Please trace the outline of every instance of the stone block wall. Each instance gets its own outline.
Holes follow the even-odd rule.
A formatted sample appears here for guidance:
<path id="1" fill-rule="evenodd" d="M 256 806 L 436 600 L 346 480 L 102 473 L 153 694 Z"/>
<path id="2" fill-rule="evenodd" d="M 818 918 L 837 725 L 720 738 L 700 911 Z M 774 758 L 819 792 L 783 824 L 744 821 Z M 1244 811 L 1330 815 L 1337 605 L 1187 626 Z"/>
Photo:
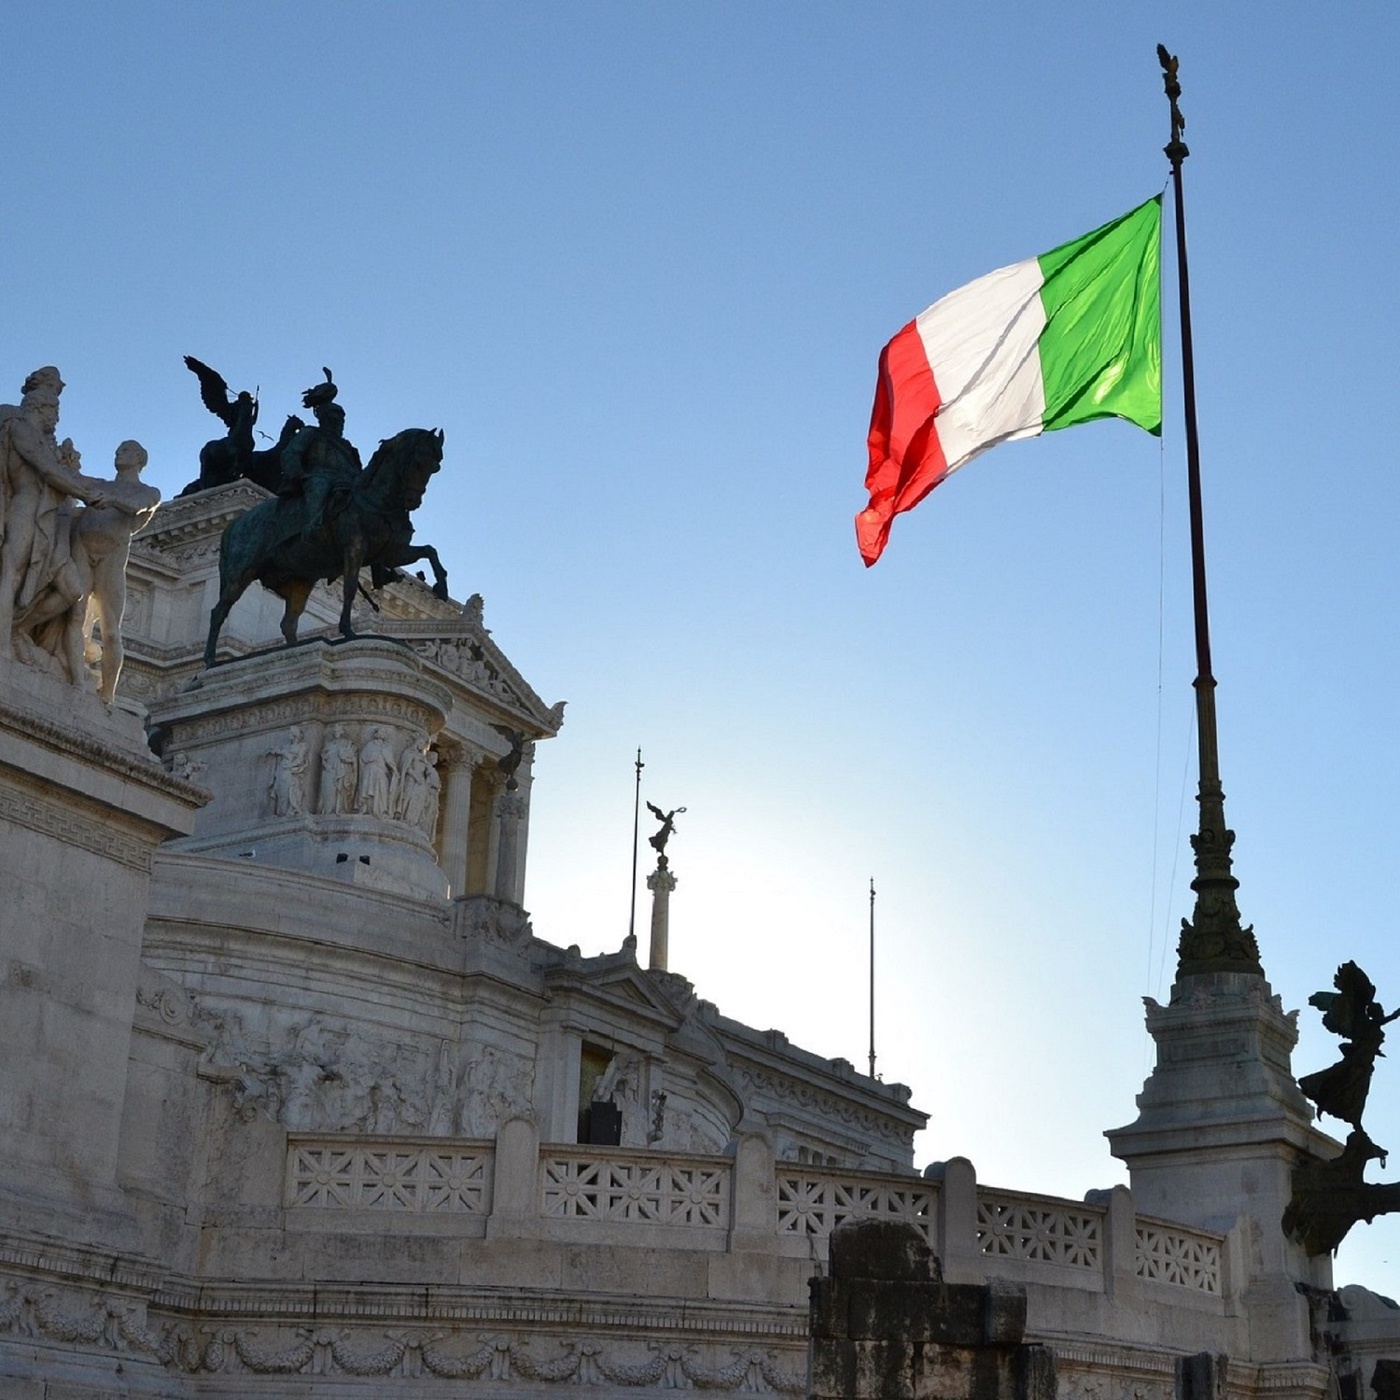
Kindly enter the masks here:
<path id="1" fill-rule="evenodd" d="M 1054 1355 L 1045 1347 L 1025 1344 L 1026 1294 L 1022 1285 L 994 1280 L 984 1285 L 948 1284 L 926 1241 L 914 1226 L 899 1222 L 863 1221 L 844 1224 L 831 1236 L 830 1276 L 811 1280 L 810 1393 L 814 1400 L 1056 1400 Z"/>

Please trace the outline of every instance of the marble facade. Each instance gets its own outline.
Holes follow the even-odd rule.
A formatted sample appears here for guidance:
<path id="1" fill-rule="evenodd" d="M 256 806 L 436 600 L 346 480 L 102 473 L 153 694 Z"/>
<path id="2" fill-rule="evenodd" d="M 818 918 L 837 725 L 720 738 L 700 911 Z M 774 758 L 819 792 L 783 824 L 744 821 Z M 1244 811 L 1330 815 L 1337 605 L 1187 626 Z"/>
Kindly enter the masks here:
<path id="1" fill-rule="evenodd" d="M 666 962 L 664 917 L 647 967 L 633 944 L 585 958 L 560 929 L 536 933 L 525 906 L 533 753 L 564 721 L 518 674 L 485 626 L 481 599 L 453 604 L 406 577 L 357 614 L 358 641 L 331 640 L 339 594 L 313 593 L 295 649 L 277 640 L 281 605 L 254 588 L 233 609 L 212 671 L 200 665 L 222 527 L 263 494 L 240 481 L 170 502 L 131 546 L 121 688 L 115 708 L 20 660 L 0 660 L 0 1110 L 0 1400 L 241 1397 L 540 1397 L 565 1384 L 612 1396 L 674 1389 L 800 1395 L 807 1389 L 807 1281 L 824 1268 L 831 1231 L 853 1217 L 903 1220 L 924 1235 L 954 1287 L 1008 1279 L 1026 1290 L 1026 1338 L 1051 1349 L 1064 1400 L 1168 1400 L 1178 1357 L 1203 1351 L 1232 1358 L 1222 1394 L 1329 1398 L 1400 1350 L 1400 1329 L 1374 1295 L 1343 1289 L 1343 1319 L 1327 1314 L 1331 1275 L 1283 1243 L 1274 1216 L 1293 1160 L 1327 1150 L 1291 1080 L 1291 1025 L 1261 979 L 1177 988 L 1170 1007 L 1148 1008 L 1160 1055 L 1136 1123 L 1110 1136 L 1134 1183 L 1072 1201 L 985 1186 L 962 1157 L 914 1171 L 913 1134 L 927 1122 L 908 1091 L 727 1018 Z"/>

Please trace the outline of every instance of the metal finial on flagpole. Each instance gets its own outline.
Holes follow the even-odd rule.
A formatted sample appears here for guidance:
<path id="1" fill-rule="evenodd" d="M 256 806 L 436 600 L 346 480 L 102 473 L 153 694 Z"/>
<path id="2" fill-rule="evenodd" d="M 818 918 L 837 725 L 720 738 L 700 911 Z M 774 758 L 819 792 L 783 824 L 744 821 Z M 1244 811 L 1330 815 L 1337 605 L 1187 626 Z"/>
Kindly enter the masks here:
<path id="1" fill-rule="evenodd" d="M 641 772 L 644 766 L 639 746 L 635 762 L 634 820 L 631 885 L 631 895 L 629 911 L 629 940 L 635 941 L 635 916 L 639 827 L 640 789 Z"/>
<path id="2" fill-rule="evenodd" d="M 1252 927 L 1243 927 L 1234 895 L 1239 883 L 1232 874 L 1231 851 L 1235 834 L 1226 827 L 1218 753 L 1214 679 L 1211 662 L 1205 570 L 1203 520 L 1182 176 L 1182 163 L 1190 153 L 1181 136 L 1186 123 L 1179 106 L 1178 58 L 1158 44 L 1164 87 L 1170 104 L 1171 138 L 1164 150 L 1171 164 L 1175 204 L 1175 222 L 1182 348 L 1182 376 L 1187 456 L 1197 674 L 1195 680 L 1199 758 L 1199 830 L 1191 839 L 1197 872 L 1191 886 L 1197 897 L 1192 920 L 1183 919 L 1178 954 L 1177 977 L 1214 972 L 1239 972 L 1263 975 Z"/>
<path id="3" fill-rule="evenodd" d="M 875 1023 L 875 904 L 876 893 L 873 876 L 870 880 L 869 897 L 869 951 L 870 965 L 869 988 L 869 1074 L 872 1079 L 876 1078 Z"/>

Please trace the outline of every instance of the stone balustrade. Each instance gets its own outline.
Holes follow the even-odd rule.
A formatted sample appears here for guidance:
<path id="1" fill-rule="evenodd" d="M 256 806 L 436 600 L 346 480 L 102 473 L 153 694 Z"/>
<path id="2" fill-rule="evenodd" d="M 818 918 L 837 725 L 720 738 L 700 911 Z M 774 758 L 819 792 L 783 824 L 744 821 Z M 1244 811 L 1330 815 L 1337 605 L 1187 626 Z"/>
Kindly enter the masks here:
<path id="1" fill-rule="evenodd" d="M 705 1156 L 539 1143 L 531 1125 L 519 1120 L 506 1125 L 495 1143 L 423 1138 L 293 1135 L 289 1138 L 283 1204 L 293 1216 L 312 1211 L 432 1215 L 442 1228 L 478 1232 L 489 1219 L 521 1238 L 634 1245 L 651 1249 L 758 1250 L 783 1258 L 824 1262 L 831 1232 L 847 1219 L 901 1219 L 921 1229 L 952 1282 L 981 1282 L 993 1275 L 1056 1289 L 1158 1298 L 1165 1304 L 1222 1309 L 1243 1287 L 1231 1266 L 1232 1238 L 1136 1215 L 1130 1192 L 1121 1186 L 1080 1201 L 981 1187 L 965 1158 L 935 1165 L 923 1177 L 842 1171 L 773 1161 L 762 1138 L 745 1139 L 734 1156 Z"/>

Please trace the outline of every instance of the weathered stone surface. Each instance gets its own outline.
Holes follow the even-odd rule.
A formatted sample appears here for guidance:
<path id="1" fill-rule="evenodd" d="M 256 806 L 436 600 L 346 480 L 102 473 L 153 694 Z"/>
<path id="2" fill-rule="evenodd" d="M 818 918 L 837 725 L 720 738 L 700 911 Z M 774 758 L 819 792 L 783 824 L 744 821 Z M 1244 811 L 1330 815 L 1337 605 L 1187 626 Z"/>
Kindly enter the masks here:
<path id="1" fill-rule="evenodd" d="M 1043 1350 L 1021 1346 L 1026 1320 L 1025 1287 L 996 1279 L 984 1285 L 942 1283 L 938 1263 L 923 1236 L 912 1225 L 893 1221 L 850 1221 L 837 1228 L 832 1237 L 829 1277 L 811 1279 L 811 1395 L 853 1400 L 1022 1400 L 1029 1395 L 1052 1397 L 1055 1392 L 1054 1359 Z"/>

